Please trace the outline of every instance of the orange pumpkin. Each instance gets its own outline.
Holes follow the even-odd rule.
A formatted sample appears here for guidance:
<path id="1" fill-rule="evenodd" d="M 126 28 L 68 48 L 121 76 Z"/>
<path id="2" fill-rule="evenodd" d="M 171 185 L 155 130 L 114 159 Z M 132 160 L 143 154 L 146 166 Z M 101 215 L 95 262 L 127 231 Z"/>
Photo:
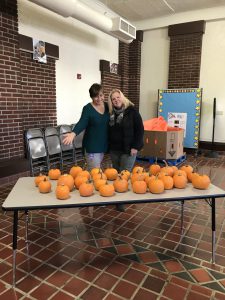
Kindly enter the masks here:
<path id="1" fill-rule="evenodd" d="M 58 180 L 61 175 L 61 171 L 58 169 L 50 169 L 48 173 L 49 178 L 52 180 Z"/>
<path id="2" fill-rule="evenodd" d="M 178 169 L 180 170 L 175 171 L 174 175 L 182 175 L 186 177 L 187 179 L 187 174 L 184 170 Z"/>
<path id="3" fill-rule="evenodd" d="M 70 170 L 69 174 L 75 179 L 78 174 L 83 170 L 80 166 L 73 166 Z"/>
<path id="4" fill-rule="evenodd" d="M 94 175 L 102 172 L 101 168 L 93 168 L 90 172 L 92 179 Z"/>
<path id="5" fill-rule="evenodd" d="M 147 183 L 143 180 L 138 180 L 134 182 L 133 182 L 132 186 L 133 192 L 138 194 L 142 194 L 146 193 L 147 189 Z"/>
<path id="6" fill-rule="evenodd" d="M 104 172 L 108 180 L 115 180 L 117 178 L 118 174 L 117 170 L 113 168 L 107 168 Z"/>
<path id="7" fill-rule="evenodd" d="M 81 196 L 86 197 L 93 195 L 94 189 L 94 187 L 92 183 L 86 182 L 84 183 L 82 183 L 79 187 L 79 192 Z"/>
<path id="8" fill-rule="evenodd" d="M 90 178 L 90 174 L 87 170 L 83 170 L 77 174 L 80 176 L 84 176 L 88 178 L 89 180 Z"/>
<path id="9" fill-rule="evenodd" d="M 57 183 L 57 185 L 67 185 L 69 187 L 70 191 L 72 191 L 74 187 L 74 179 L 72 175 L 68 174 L 63 174 L 65 175 L 61 175 L 58 180 Z"/>
<path id="10" fill-rule="evenodd" d="M 140 181 L 145 179 L 146 175 L 146 173 L 140 172 L 136 171 L 138 172 L 132 174 L 131 181 L 132 185 L 135 181 Z"/>
<path id="11" fill-rule="evenodd" d="M 38 186 L 40 194 L 41 193 L 47 193 L 51 192 L 51 185 L 50 181 L 45 178 L 45 179 L 40 182 Z"/>
<path id="12" fill-rule="evenodd" d="M 210 184 L 210 178 L 206 175 L 197 175 L 199 176 L 194 176 L 192 179 L 192 184 L 195 188 L 200 189 L 208 189 L 208 188 Z"/>
<path id="13" fill-rule="evenodd" d="M 129 180 L 131 173 L 127 170 L 123 170 L 123 172 L 122 170 L 120 174 L 123 179 Z"/>
<path id="14" fill-rule="evenodd" d="M 36 178 L 35 176 L 35 180 L 33 181 L 35 181 L 35 185 L 38 186 L 40 182 L 46 179 L 47 179 L 49 178 L 45 175 L 43 175 L 40 173 Z"/>
<path id="15" fill-rule="evenodd" d="M 164 187 L 165 190 L 169 190 L 173 188 L 174 182 L 172 177 L 167 174 L 164 174 L 164 176 L 162 176 L 161 180 L 163 181 Z"/>
<path id="16" fill-rule="evenodd" d="M 180 189 L 184 189 L 186 187 L 187 183 L 187 177 L 181 174 L 177 174 L 173 176 L 174 186 L 175 187 Z"/>
<path id="17" fill-rule="evenodd" d="M 85 176 L 78 175 L 78 177 L 77 175 L 74 181 L 75 186 L 78 190 L 80 186 L 83 182 L 84 183 L 88 182 L 88 178 Z"/>
<path id="18" fill-rule="evenodd" d="M 163 162 L 164 162 L 166 166 L 162 168 L 161 167 L 161 172 L 165 172 L 166 173 L 170 176 L 173 176 L 174 174 L 174 170 L 171 166 L 170 167 L 164 159 Z"/>
<path id="19" fill-rule="evenodd" d="M 99 190 L 99 188 L 101 185 L 105 185 L 107 181 L 106 179 L 100 178 L 95 180 L 94 181 L 94 186 L 96 190 Z"/>
<path id="20" fill-rule="evenodd" d="M 116 180 L 113 183 L 114 187 L 116 192 L 121 192 L 119 193 L 126 192 L 128 189 L 128 182 L 125 178 L 124 180 L 121 176 L 118 176 Z"/>
<path id="21" fill-rule="evenodd" d="M 64 200 L 68 199 L 70 195 L 70 190 L 68 186 L 66 185 L 61 184 L 57 186 L 55 191 L 56 197 L 57 199 Z"/>
<path id="22" fill-rule="evenodd" d="M 94 181 L 98 179 L 107 179 L 106 175 L 101 171 L 100 172 L 93 175 L 92 178 Z"/>
<path id="23" fill-rule="evenodd" d="M 144 179 L 147 184 L 147 187 L 150 181 L 155 179 L 156 176 L 154 175 L 149 175 L 151 176 L 146 176 L 145 179 Z"/>
<path id="24" fill-rule="evenodd" d="M 140 173 L 144 171 L 144 168 L 140 166 L 135 166 L 132 171 L 133 175 L 135 173 Z"/>
<path id="25" fill-rule="evenodd" d="M 160 165 L 159 165 L 155 163 L 156 164 L 152 164 L 149 168 L 149 170 L 150 174 L 155 175 L 159 173 L 161 169 Z"/>
<path id="26" fill-rule="evenodd" d="M 194 172 L 189 172 L 188 174 L 187 172 L 187 177 L 189 182 L 193 182 L 192 181 L 194 177 L 200 175 L 198 173 Z"/>
<path id="27" fill-rule="evenodd" d="M 115 189 L 113 185 L 111 184 L 104 184 L 106 185 L 101 185 L 99 188 L 99 192 L 101 196 L 108 197 L 113 196 L 115 192 Z"/>
<path id="28" fill-rule="evenodd" d="M 148 187 L 149 187 L 149 191 L 154 194 L 159 194 L 164 192 L 164 184 L 162 180 L 157 178 L 157 176 L 155 179 L 150 181 Z"/>
<path id="29" fill-rule="evenodd" d="M 193 167 L 190 165 L 184 165 L 179 169 L 185 171 L 187 174 L 191 172 L 193 172 Z"/>

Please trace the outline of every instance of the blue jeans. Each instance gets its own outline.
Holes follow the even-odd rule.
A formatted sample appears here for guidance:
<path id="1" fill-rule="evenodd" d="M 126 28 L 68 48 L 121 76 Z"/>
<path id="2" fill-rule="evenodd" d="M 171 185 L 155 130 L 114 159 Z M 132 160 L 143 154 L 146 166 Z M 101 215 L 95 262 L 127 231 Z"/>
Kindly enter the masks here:
<path id="1" fill-rule="evenodd" d="M 101 168 L 101 164 L 104 157 L 104 153 L 85 153 L 85 156 L 87 164 L 87 168 L 89 171 L 94 168 Z"/>
<path id="2" fill-rule="evenodd" d="M 125 170 L 131 171 L 133 167 L 136 160 L 136 155 L 132 156 L 128 154 L 126 154 L 121 151 L 110 151 L 110 154 L 112 162 L 113 168 L 117 169 L 118 172 Z"/>

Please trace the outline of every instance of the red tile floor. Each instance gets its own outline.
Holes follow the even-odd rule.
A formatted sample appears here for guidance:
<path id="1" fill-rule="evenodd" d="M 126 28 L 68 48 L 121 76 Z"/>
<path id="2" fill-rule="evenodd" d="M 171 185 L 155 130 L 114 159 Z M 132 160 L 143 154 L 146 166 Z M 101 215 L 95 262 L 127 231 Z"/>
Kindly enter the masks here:
<path id="1" fill-rule="evenodd" d="M 217 224 L 216 265 L 211 264 L 211 209 L 205 201 L 194 201 L 185 203 L 185 234 L 180 236 L 180 204 L 176 202 L 170 203 L 127 205 L 125 213 L 116 211 L 114 206 L 76 209 L 66 209 L 30 212 L 29 239 L 29 246 L 27 250 L 25 243 L 24 218 L 22 214 L 19 223 L 19 236 L 17 260 L 17 284 L 15 289 L 12 288 L 12 214 L 0 211 L 0 300 L 22 299 L 55 300 L 81 299 L 86 300 L 117 300 L 121 299 L 142 300 L 160 299 L 189 300 L 225 299 L 225 226 L 224 222 L 225 204 L 224 199 L 218 199 L 216 206 Z M 190 155 L 187 159 L 187 163 L 194 165 L 198 170 L 210 175 L 212 182 L 225 190 L 225 156 L 221 155 L 218 159 L 207 158 L 200 156 L 196 158 Z M 13 185 L 0 187 L 0 203 L 4 201 Z"/>

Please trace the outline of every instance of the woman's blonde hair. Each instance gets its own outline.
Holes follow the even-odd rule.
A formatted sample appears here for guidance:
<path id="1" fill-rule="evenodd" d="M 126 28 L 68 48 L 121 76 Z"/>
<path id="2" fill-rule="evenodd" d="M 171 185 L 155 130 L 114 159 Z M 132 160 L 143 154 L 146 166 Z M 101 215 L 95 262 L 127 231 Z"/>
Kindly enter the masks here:
<path id="1" fill-rule="evenodd" d="M 119 93 L 122 100 L 123 106 L 124 104 L 125 109 L 130 106 L 134 106 L 134 105 L 129 99 L 125 97 L 121 90 L 117 89 L 114 89 L 109 93 L 108 102 L 109 113 L 112 114 L 113 110 L 112 99 L 112 95 L 116 92 L 118 92 Z"/>

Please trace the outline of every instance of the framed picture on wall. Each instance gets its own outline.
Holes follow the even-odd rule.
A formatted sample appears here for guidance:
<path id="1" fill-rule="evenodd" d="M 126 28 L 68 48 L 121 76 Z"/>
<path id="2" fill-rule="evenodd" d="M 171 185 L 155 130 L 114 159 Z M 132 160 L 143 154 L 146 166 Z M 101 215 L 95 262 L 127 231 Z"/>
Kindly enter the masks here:
<path id="1" fill-rule="evenodd" d="M 40 40 L 33 39 L 33 60 L 35 60 L 42 63 L 47 63 L 47 58 L 45 48 L 45 42 Z"/>

